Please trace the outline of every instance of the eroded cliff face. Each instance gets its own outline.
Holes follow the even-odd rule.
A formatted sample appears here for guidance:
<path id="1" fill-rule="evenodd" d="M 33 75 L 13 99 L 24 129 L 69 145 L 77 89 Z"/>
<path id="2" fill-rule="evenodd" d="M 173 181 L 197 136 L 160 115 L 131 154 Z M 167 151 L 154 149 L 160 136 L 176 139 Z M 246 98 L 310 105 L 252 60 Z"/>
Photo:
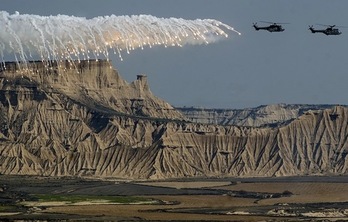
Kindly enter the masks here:
<path id="1" fill-rule="evenodd" d="M 15 63 L 7 63 L 6 68 L 1 75 L 6 82 L 2 83 L 2 88 L 11 88 L 10 84 L 16 87 L 25 87 L 28 85 L 35 85 L 48 94 L 62 94 L 74 101 L 90 108 L 108 111 L 115 111 L 126 114 L 153 117 L 172 119 L 183 119 L 182 114 L 177 111 L 169 104 L 153 95 L 148 86 L 146 75 L 138 75 L 136 80 L 129 84 L 121 78 L 117 72 L 108 61 L 102 60 L 97 61 L 91 60 L 89 61 L 83 61 L 72 63 L 66 62 L 46 64 L 39 62 L 31 62 L 28 67 L 30 71 L 26 71 L 23 66 L 19 66 Z"/>
<path id="2" fill-rule="evenodd" d="M 287 125 L 279 128 L 256 128 L 218 127 L 203 133 L 180 133 L 173 134 L 168 138 L 163 138 L 164 143 L 168 148 L 166 152 L 171 153 L 176 153 L 169 147 L 175 147 L 175 144 L 180 144 L 179 141 L 186 141 L 182 149 L 179 145 L 178 149 L 185 155 L 179 155 L 182 159 L 180 165 L 184 165 L 192 170 L 190 175 L 198 172 L 202 175 L 219 176 L 267 176 L 312 175 L 320 175 L 343 174 L 347 173 L 347 156 L 348 152 L 347 141 L 347 108 L 341 107 L 320 111 L 308 112 Z M 163 177 L 169 176 L 165 172 L 175 172 L 186 167 L 168 167 L 168 169 L 161 171 L 166 174 Z"/>
<path id="3" fill-rule="evenodd" d="M 63 65 L 56 70 L 44 67 L 41 63 L 35 63 L 38 72 L 32 73 L 18 72 L 12 67 L 0 73 L 0 174 L 21 174 L 55 176 L 77 176 L 112 177 L 132 179 L 150 179 L 203 176 L 273 176 L 347 174 L 348 134 L 347 128 L 348 116 L 348 108 L 339 106 L 319 111 L 310 111 L 284 126 L 273 128 L 259 128 L 190 123 L 168 104 L 152 95 L 143 76 L 139 76 L 135 82 L 128 84 L 105 61 L 85 63 L 78 74 L 75 69 L 65 69 Z M 134 106 L 135 101 L 141 103 Z"/>

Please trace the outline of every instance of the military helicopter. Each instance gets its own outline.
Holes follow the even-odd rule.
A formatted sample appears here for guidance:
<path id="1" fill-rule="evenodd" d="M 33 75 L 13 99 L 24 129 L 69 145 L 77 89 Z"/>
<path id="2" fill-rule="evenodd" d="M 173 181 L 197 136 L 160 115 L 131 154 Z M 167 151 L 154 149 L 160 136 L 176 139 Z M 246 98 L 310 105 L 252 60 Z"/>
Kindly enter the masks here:
<path id="1" fill-rule="evenodd" d="M 257 23 L 253 23 L 253 27 L 254 27 L 256 31 L 261 30 L 266 30 L 270 32 L 283 32 L 285 29 L 279 24 L 290 24 L 288 23 L 277 23 L 271 22 L 259 21 L 263 23 L 268 23 L 272 25 L 261 27 L 257 26 Z"/>
<path id="2" fill-rule="evenodd" d="M 326 25 L 316 24 L 322 26 L 327 26 L 327 28 L 325 29 L 314 29 L 313 26 L 314 25 L 310 26 L 309 25 L 309 30 L 313 33 L 322 33 L 326 35 L 339 35 L 343 33 L 337 28 L 333 28 L 335 27 L 339 27 L 335 25 Z"/>

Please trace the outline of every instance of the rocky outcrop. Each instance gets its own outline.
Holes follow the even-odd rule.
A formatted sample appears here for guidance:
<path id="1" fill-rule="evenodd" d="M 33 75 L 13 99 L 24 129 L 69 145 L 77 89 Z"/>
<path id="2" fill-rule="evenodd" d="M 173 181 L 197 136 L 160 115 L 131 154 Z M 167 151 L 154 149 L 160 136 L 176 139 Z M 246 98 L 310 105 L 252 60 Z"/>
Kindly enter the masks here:
<path id="1" fill-rule="evenodd" d="M 152 95 L 146 82 L 146 76 L 138 76 L 137 80 L 130 84 L 126 83 L 106 61 L 92 62 L 83 61 L 84 66 L 70 69 L 71 64 L 45 66 L 40 62 L 32 64 L 35 72 L 18 69 L 14 63 L 10 63 L 0 74 L 0 173 L 5 174 L 60 176 L 82 176 L 153 179 L 164 178 L 208 176 L 218 177 L 229 176 L 279 176 L 302 175 L 338 175 L 347 173 L 348 135 L 348 109 L 342 106 L 337 106 L 330 109 L 306 112 L 295 120 L 277 127 L 259 127 L 225 126 L 213 124 L 190 123 L 177 111 L 168 104 Z"/>

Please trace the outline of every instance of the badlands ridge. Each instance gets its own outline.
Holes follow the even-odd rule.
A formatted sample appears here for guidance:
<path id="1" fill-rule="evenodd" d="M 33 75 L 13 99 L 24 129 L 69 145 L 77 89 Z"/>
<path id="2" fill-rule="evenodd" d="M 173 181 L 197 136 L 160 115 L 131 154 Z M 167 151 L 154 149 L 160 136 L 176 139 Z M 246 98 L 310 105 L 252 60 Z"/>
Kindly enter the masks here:
<path id="1" fill-rule="evenodd" d="M 332 106 L 286 105 L 282 104 L 242 110 L 211 110 L 192 108 L 174 108 L 169 104 L 153 95 L 150 90 L 145 76 L 139 75 L 133 83 L 125 82 L 107 61 L 82 61 L 72 64 L 67 62 L 48 66 L 40 62 L 32 62 L 31 67 L 35 72 L 25 72 L 18 69 L 17 63 L 6 63 L 6 69 L 0 70 L 0 173 L 22 175 L 99 177 L 104 178 L 155 179 L 193 177 L 254 177 L 312 175 L 339 175 L 347 173 L 348 161 L 348 109 L 344 106 Z"/>

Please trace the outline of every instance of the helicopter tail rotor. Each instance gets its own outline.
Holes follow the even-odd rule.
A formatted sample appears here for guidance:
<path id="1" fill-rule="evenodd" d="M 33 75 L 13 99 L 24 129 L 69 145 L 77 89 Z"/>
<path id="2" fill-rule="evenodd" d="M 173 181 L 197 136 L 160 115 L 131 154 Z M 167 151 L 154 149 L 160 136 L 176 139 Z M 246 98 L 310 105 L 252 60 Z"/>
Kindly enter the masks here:
<path id="1" fill-rule="evenodd" d="M 309 30 L 313 33 L 315 33 L 315 31 L 313 27 L 313 25 L 309 25 Z"/>
<path id="2" fill-rule="evenodd" d="M 253 22 L 253 26 L 257 32 L 260 28 L 257 26 L 257 25 L 256 21 L 254 24 Z"/>

